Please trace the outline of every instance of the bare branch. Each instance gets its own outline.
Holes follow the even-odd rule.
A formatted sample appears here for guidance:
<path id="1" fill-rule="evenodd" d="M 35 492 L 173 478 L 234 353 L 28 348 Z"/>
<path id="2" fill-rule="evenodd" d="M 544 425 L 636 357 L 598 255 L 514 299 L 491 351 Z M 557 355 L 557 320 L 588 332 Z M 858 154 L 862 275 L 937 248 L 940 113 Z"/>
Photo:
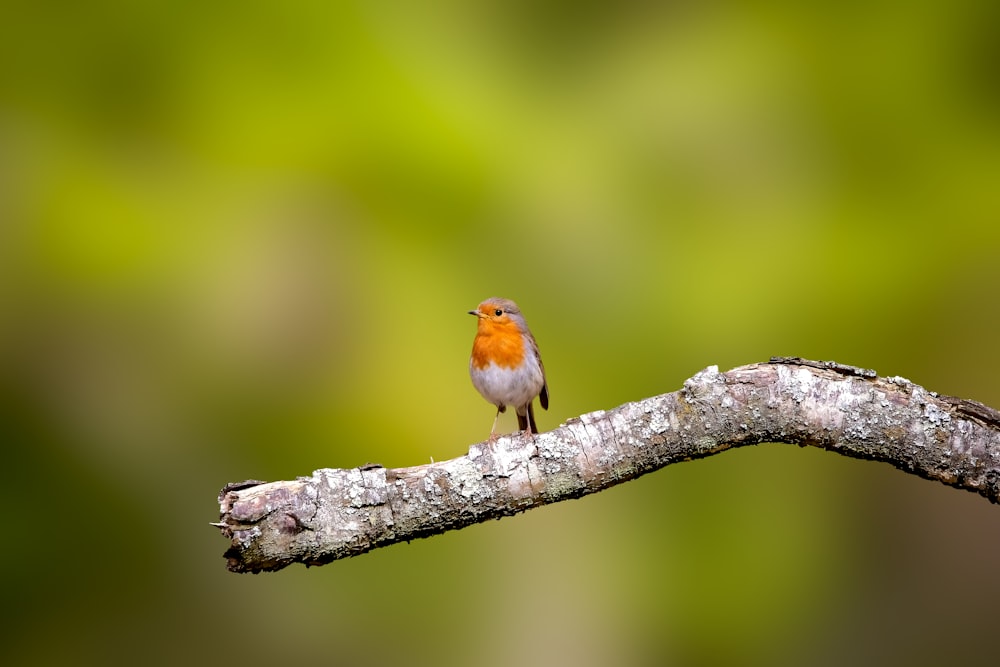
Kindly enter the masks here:
<path id="1" fill-rule="evenodd" d="M 735 447 L 766 442 L 780 442 L 819 447 L 853 457 L 887 462 L 903 471 L 977 493 L 996 503 L 1000 494 L 1000 413 L 982 404 L 935 394 L 900 377 L 877 377 L 875 372 L 835 363 L 775 357 L 768 363 L 743 366 L 722 374 L 713 366 L 688 379 L 679 391 L 584 415 L 534 438 L 518 435 L 473 445 L 467 455 L 447 461 L 394 470 L 373 464 L 351 469 L 322 469 L 298 480 L 267 483 L 253 481 L 227 486 L 220 494 L 221 521 L 215 524 L 232 543 L 226 554 L 231 572 L 256 572 L 280 569 L 296 561 L 315 566 L 380 547 L 510 515 L 538 506 L 589 494 L 679 461 L 705 457 Z"/>

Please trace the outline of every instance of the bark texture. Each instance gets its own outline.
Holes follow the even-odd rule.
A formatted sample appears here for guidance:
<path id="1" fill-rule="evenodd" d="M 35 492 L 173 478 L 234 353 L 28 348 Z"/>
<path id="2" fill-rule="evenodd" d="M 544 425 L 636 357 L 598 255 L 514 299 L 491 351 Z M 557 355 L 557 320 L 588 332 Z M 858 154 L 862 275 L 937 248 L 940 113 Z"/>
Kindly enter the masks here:
<path id="1" fill-rule="evenodd" d="M 1000 495 L 1000 412 L 976 402 L 938 395 L 899 377 L 878 377 L 874 371 L 837 364 L 792 358 L 772 358 L 770 362 L 740 367 L 724 373 L 710 366 L 685 382 L 681 390 L 575 418 L 549 432 L 532 437 L 516 435 L 473 445 L 466 456 L 426 465 L 392 469 L 373 464 L 351 469 L 320 469 L 308 477 L 268 483 L 250 481 L 226 486 L 220 494 L 221 532 L 232 542 L 225 555 L 231 572 L 275 571 L 295 562 L 318 565 L 380 547 L 518 513 L 526 509 L 599 491 L 675 462 L 705 457 L 735 447 L 773 441 L 819 447 L 853 457 L 886 462 L 904 471 L 977 493 L 995 503 Z"/>

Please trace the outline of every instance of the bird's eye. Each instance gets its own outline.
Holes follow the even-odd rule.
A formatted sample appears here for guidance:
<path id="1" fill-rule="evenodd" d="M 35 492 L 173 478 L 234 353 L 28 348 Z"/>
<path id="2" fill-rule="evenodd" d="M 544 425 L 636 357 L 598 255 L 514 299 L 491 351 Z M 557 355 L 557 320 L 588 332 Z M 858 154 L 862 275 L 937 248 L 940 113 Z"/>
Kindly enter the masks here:
<path id="1" fill-rule="evenodd" d="M 500 309 L 497 309 L 494 311 L 494 315 L 498 317 L 502 315 L 503 313 L 504 312 Z"/>

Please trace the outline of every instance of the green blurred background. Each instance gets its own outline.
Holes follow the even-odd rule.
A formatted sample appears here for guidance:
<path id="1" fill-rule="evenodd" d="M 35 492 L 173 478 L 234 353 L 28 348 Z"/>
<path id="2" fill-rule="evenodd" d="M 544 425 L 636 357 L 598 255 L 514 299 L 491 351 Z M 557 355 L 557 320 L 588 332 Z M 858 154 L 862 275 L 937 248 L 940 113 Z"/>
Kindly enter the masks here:
<path id="1" fill-rule="evenodd" d="M 251 478 L 274 480 L 375 461 L 394 468 L 459 456 L 487 435 L 494 412 L 470 386 L 466 365 L 476 323 L 464 312 L 492 294 L 517 299 L 541 344 L 553 399 L 539 426 L 547 430 L 575 415 L 678 389 L 685 378 L 713 363 L 724 369 L 781 355 L 835 359 L 1000 407 L 997 288 L 1000 283 L 1000 4 L 983 0 L 895 3 L 575 3 L 497 2 L 363 3 L 7 2 L 0 23 L 0 413 L 4 458 L 0 662 L 7 665 L 84 664 L 603 665 L 923 665 L 988 663 L 995 659 L 1000 511 L 978 497 L 868 463 L 809 449 L 770 444 L 675 466 L 595 496 L 317 568 L 243 577 L 226 572 L 215 496 L 225 483 Z"/>

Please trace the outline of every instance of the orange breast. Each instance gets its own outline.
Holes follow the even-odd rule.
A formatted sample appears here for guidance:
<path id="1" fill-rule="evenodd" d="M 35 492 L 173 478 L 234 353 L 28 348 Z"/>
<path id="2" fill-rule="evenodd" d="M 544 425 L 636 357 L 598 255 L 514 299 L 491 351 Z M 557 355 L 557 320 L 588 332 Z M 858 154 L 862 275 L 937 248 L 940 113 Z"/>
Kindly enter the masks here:
<path id="1" fill-rule="evenodd" d="M 516 325 L 512 322 L 500 324 L 484 319 L 480 319 L 477 332 L 472 351 L 472 365 L 478 369 L 483 369 L 489 366 L 491 362 L 502 368 L 516 368 L 523 362 L 525 353 L 523 339 Z"/>

